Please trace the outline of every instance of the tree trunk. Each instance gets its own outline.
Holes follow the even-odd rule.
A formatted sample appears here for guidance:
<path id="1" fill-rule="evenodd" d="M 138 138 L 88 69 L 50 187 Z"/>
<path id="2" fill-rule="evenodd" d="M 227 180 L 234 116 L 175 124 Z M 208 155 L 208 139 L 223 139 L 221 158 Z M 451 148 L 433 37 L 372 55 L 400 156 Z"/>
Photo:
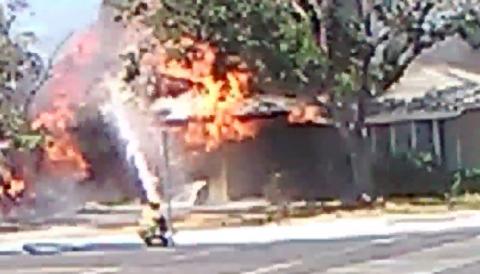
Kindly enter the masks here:
<path id="1" fill-rule="evenodd" d="M 336 119 L 341 122 L 338 128 L 343 139 L 347 150 L 347 163 L 351 172 L 351 178 L 353 186 L 352 191 L 341 198 L 343 202 L 349 204 L 357 202 L 360 197 L 365 194 L 371 197 L 375 195 L 375 191 L 372 174 L 372 156 L 368 140 L 366 135 L 365 116 L 364 110 L 365 106 L 366 94 L 364 91 L 360 91 L 356 104 L 356 111 L 350 111 L 347 106 L 337 112 L 337 116 Z"/>
<path id="2" fill-rule="evenodd" d="M 371 54 L 367 53 L 364 58 L 363 66 L 360 68 L 361 72 L 361 77 L 356 88 L 360 89 L 353 98 L 338 98 L 340 101 L 347 100 L 351 101 L 341 107 L 334 107 L 333 115 L 335 120 L 340 122 L 338 128 L 344 142 L 347 153 L 347 163 L 351 172 L 352 190 L 340 199 L 346 203 L 355 203 L 362 194 L 373 195 L 374 191 L 371 172 L 372 160 L 369 142 L 366 137 L 365 116 L 365 104 L 368 97 L 369 83 L 368 71 L 370 64 L 370 60 Z M 353 65 L 351 57 L 351 45 L 357 43 L 345 29 L 345 20 L 356 19 L 360 22 L 363 22 L 364 14 L 369 5 L 368 1 L 326 0 L 327 10 L 324 22 L 327 35 L 327 44 L 329 59 L 332 65 L 327 76 L 326 90 L 332 90 L 335 82 L 335 75 L 349 71 Z M 352 108 L 353 101 L 355 106 Z"/>

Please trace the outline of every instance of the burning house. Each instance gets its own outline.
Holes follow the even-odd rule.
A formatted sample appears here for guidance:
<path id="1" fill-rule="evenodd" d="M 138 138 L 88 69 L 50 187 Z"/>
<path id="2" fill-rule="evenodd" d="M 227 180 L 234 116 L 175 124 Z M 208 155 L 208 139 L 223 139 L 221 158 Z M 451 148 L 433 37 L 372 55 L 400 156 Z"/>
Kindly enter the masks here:
<path id="1" fill-rule="evenodd" d="M 145 39 L 153 35 L 133 24 L 125 29 L 114 23 L 112 10 L 104 5 L 99 21 L 85 32 L 74 36 L 54 68 L 53 76 L 34 102 L 32 110 L 32 128 L 45 128 L 50 133 L 37 172 L 38 190 L 51 190 L 48 195 L 70 197 L 85 196 L 77 200 L 111 198 L 116 195 L 136 196 L 140 193 L 144 200 L 159 201 L 179 192 L 185 184 L 201 180 L 207 181 L 210 201 L 215 202 L 266 195 L 273 199 L 327 199 L 351 196 L 354 187 L 349 155 L 335 123 L 325 118 L 322 107 L 304 106 L 299 99 L 286 96 L 262 94 L 251 89 L 251 72 L 241 66 L 229 68 L 221 75 L 216 75 L 213 70 L 217 52 L 209 45 L 185 37 L 182 41 L 196 49 L 190 53 L 189 61 L 170 59 L 157 41 Z M 471 126 L 476 120 L 479 83 L 476 74 L 428 63 L 425 58 L 412 66 L 411 72 L 387 96 L 368 103 L 366 138 L 373 158 L 373 181 L 379 194 L 435 193 L 444 191 L 449 185 L 449 172 L 462 167 L 474 167 L 479 163 Z M 417 169 L 394 155 L 410 151 L 431 153 L 437 163 L 446 167 L 434 172 Z M 73 186 L 66 194 L 57 184 Z M 427 84 L 443 81 L 445 86 Z M 419 76 L 418 68 L 426 76 Z"/>
<path id="2" fill-rule="evenodd" d="M 352 173 L 348 160 L 348 152 L 334 123 L 324 118 L 319 108 L 297 108 L 302 103 L 294 98 L 261 94 L 255 95 L 249 85 L 250 71 L 233 68 L 221 77 L 213 76 L 212 67 L 216 57 L 214 47 L 185 38 L 182 42 L 196 46 L 192 64 L 170 59 L 154 41 L 140 42 L 138 48 L 154 46 L 154 50 L 144 50 L 139 71 L 125 69 L 121 82 L 132 73 L 139 76 L 126 87 L 119 83 L 118 79 L 104 81 L 109 83 L 110 100 L 114 99 L 111 124 L 116 124 L 118 137 L 126 142 L 125 154 L 136 171 L 140 187 L 149 201 L 164 198 L 169 192 L 176 192 L 184 184 L 199 180 L 208 180 L 211 201 L 220 201 L 265 195 L 271 185 L 278 185 L 285 199 L 324 199 L 349 196 L 353 192 Z M 434 85 L 428 84 L 428 72 L 421 77 L 416 69 L 422 67 L 421 71 L 433 71 L 443 67 L 430 60 L 442 61 L 441 56 L 448 56 L 451 64 L 456 59 L 442 52 L 445 47 L 432 50 L 413 65 L 411 71 L 387 96 L 370 103 L 367 118 L 369 146 L 374 159 L 373 180 L 379 194 L 435 193 L 444 191 L 450 182 L 449 172 L 459 167 L 467 167 L 466 154 L 460 150 L 459 139 L 451 136 L 459 125 L 475 107 L 473 102 L 477 87 L 475 76 L 457 71 L 448 66 L 436 77 Z M 396 154 L 410 151 L 431 153 L 439 164 L 446 167 L 436 172 L 420 170 L 397 158 Z M 135 50 L 131 54 L 124 55 L 127 63 L 135 62 Z M 143 41 L 137 31 L 133 31 L 134 38 L 126 40 Z M 134 98 L 135 104 L 126 103 L 122 98 Z M 139 105 L 148 111 L 139 111 Z M 118 91 L 127 89 L 121 96 Z M 473 161 L 468 166 L 476 165 Z M 129 35 L 128 27 L 125 36 Z"/>
<path id="3" fill-rule="evenodd" d="M 385 96 L 368 103 L 367 128 L 366 136 L 373 159 L 372 173 L 376 192 L 383 195 L 404 194 L 441 194 L 450 188 L 452 171 L 478 166 L 474 128 L 479 90 L 478 76 L 460 61 L 466 56 L 452 56 L 444 51 L 453 43 L 456 49 L 468 51 L 458 40 L 452 39 L 426 54 L 415 63 L 405 77 Z M 264 195 L 270 184 L 279 184 L 284 199 L 326 199 L 350 196 L 353 187 L 351 169 L 348 163 L 348 153 L 334 124 L 324 119 L 298 124 L 288 123 L 287 115 L 291 116 L 298 101 L 289 98 L 260 95 L 248 99 L 235 106 L 233 114 L 239 120 L 253 122 L 259 130 L 241 142 L 226 142 L 218 149 L 198 157 L 197 163 L 193 165 L 191 173 L 210 180 L 212 199 L 218 201 Z M 153 110 L 164 115 L 163 120 L 188 123 L 195 118 L 193 98 L 180 96 L 175 99 L 160 99 L 153 105 Z M 438 167 L 434 170 L 417 167 L 404 157 L 407 153 L 428 155 L 430 163 Z"/>

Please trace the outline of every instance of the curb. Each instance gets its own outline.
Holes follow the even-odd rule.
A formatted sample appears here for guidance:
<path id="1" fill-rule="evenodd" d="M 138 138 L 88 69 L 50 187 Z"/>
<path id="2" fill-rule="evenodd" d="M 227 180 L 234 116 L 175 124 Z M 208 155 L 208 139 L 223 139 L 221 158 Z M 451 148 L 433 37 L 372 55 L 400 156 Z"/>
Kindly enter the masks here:
<path id="1" fill-rule="evenodd" d="M 145 249 L 145 245 L 142 243 L 124 243 L 120 244 L 110 243 L 94 243 L 92 244 L 87 244 L 83 246 L 79 247 L 72 251 L 82 252 L 89 251 L 123 251 L 138 250 Z"/>
<path id="2" fill-rule="evenodd" d="M 390 224 L 411 223 L 431 223 L 448 222 L 475 217 L 475 214 L 470 213 L 466 212 L 467 213 L 463 212 L 464 213 L 459 213 L 451 214 L 447 216 L 437 216 L 433 215 L 429 217 L 415 217 L 415 216 L 400 218 L 395 218 L 388 220 L 389 225 Z"/>
<path id="3" fill-rule="evenodd" d="M 27 243 L 22 246 L 22 252 L 16 251 L 8 251 L 0 252 L 0 255 L 18 255 L 22 253 L 25 253 L 29 255 L 59 255 L 65 253 L 81 252 L 104 251 L 125 251 L 140 250 L 145 248 L 145 244 L 135 243 L 88 243 L 80 245 L 67 244 L 57 243 L 51 242 L 53 243 Z"/>
<path id="4" fill-rule="evenodd" d="M 456 216 L 448 216 L 450 217 L 446 217 L 426 218 L 420 218 L 422 217 L 414 218 L 403 218 L 388 220 L 388 223 L 391 224 L 413 223 L 430 223 L 449 222 L 454 221 L 458 219 L 458 217 Z"/>

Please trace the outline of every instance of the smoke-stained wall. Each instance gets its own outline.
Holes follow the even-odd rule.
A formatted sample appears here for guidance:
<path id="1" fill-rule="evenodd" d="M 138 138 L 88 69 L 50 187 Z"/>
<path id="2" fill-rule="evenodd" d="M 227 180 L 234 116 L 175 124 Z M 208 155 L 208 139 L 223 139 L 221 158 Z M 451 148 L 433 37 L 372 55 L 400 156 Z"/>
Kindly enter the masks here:
<path id="1" fill-rule="evenodd" d="M 211 181 L 226 180 L 229 199 L 235 200 L 250 197 L 264 197 L 273 181 L 273 176 L 276 172 L 281 175 L 276 184 L 285 199 L 326 199 L 350 197 L 355 192 L 345 144 L 336 128 L 310 125 L 296 126 L 291 125 L 283 118 L 264 120 L 262 130 L 254 139 L 236 143 L 225 144 L 220 150 L 207 154 L 200 154 L 195 164 L 190 166 L 193 174 L 201 175 Z M 395 138 L 399 145 L 399 156 L 395 157 L 390 153 L 390 134 L 389 125 L 375 125 L 377 137 L 376 151 L 372 155 L 372 172 L 376 193 L 380 195 L 423 194 L 439 194 L 447 190 L 450 179 L 448 171 L 430 171 L 419 167 L 401 157 L 401 153 L 408 152 L 410 123 L 393 124 L 399 134 Z M 417 121 L 417 145 L 420 151 L 431 152 L 431 128 L 428 121 Z M 226 167 L 226 173 L 221 172 Z"/>
<path id="2" fill-rule="evenodd" d="M 208 161 L 198 161 L 195 168 L 197 174 L 204 174 L 213 180 L 221 174 L 220 169 L 226 167 L 229 199 L 235 199 L 256 196 L 264 196 L 267 186 L 273 182 L 273 176 L 276 172 L 281 175 L 277 185 L 288 199 L 305 198 L 328 198 L 342 195 L 349 191 L 351 178 L 350 171 L 346 165 L 347 157 L 344 147 L 335 128 L 328 127 L 300 126 L 290 126 L 284 118 L 278 118 L 270 120 L 263 121 L 262 131 L 254 139 L 241 142 L 224 144 L 223 148 L 205 157 Z M 227 163 L 222 167 L 222 161 Z"/>

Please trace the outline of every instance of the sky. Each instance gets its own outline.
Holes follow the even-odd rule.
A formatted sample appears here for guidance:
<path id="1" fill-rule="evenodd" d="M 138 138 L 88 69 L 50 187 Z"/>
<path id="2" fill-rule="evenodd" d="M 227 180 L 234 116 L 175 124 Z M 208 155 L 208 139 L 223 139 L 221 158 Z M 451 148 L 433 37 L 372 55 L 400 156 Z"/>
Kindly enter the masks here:
<path id="1" fill-rule="evenodd" d="M 102 0 L 26 0 L 30 6 L 27 10 L 17 14 L 18 18 L 14 26 L 14 31 L 32 31 L 39 39 L 38 43 L 33 47 L 43 55 L 47 55 L 53 51 L 59 43 L 73 31 L 80 30 L 85 28 L 94 22 L 97 17 Z M 2 4 L 10 0 L 0 0 Z"/>

